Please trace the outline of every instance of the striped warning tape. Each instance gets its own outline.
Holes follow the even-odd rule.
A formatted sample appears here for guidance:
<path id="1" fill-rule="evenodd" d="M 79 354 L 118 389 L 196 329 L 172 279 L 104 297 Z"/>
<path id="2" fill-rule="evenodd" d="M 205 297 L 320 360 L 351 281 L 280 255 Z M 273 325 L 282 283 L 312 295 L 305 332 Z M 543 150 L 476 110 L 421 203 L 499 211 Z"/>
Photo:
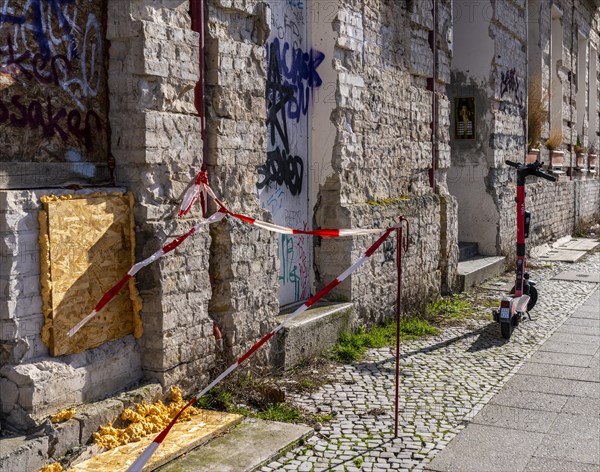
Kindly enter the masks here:
<path id="1" fill-rule="evenodd" d="M 202 205 L 206 205 L 208 195 L 219 207 L 218 211 L 210 217 L 194 225 L 188 232 L 172 241 L 143 261 L 135 264 L 119 282 L 104 294 L 91 313 L 85 317 L 66 333 L 71 337 L 76 333 L 87 323 L 107 304 L 115 297 L 128 281 L 132 277 L 140 270 L 176 248 L 203 225 L 208 225 L 220 221 L 224 216 L 228 215 L 245 222 L 270 231 L 282 234 L 298 234 L 318 236 L 326 238 L 379 234 L 389 230 L 388 228 L 378 229 L 357 228 L 353 229 L 330 229 L 304 230 L 294 229 L 273 224 L 233 212 L 226 207 L 218 198 L 208 184 L 206 172 L 201 171 L 193 184 L 185 193 L 177 216 L 182 216 L 187 214 L 196 200 L 200 197 Z"/>
<path id="2" fill-rule="evenodd" d="M 211 224 L 219 221 L 227 215 L 222 212 L 217 212 L 207 219 L 196 224 L 185 234 L 171 241 L 146 259 L 133 265 L 124 277 L 114 286 L 104 294 L 91 313 L 89 314 L 68 331 L 68 336 L 71 337 L 76 333 L 90 320 L 107 304 L 116 296 L 125 285 L 130 278 L 134 276 L 137 272 L 175 249 L 202 226 Z"/>
<path id="3" fill-rule="evenodd" d="M 369 259 L 390 235 L 394 230 L 401 229 L 402 221 L 400 225 L 386 229 L 383 235 L 371 246 L 367 249 L 363 255 L 359 258 L 346 270 L 292 313 L 280 324 L 264 336 L 234 363 L 230 366 L 201 391 L 195 395 L 177 414 L 166 427 L 142 453 L 132 464 L 127 470 L 127 472 L 140 472 L 166 437 L 180 416 L 185 410 L 218 384 L 236 369 L 240 365 L 250 357 L 288 323 L 301 314 L 343 281 Z"/>

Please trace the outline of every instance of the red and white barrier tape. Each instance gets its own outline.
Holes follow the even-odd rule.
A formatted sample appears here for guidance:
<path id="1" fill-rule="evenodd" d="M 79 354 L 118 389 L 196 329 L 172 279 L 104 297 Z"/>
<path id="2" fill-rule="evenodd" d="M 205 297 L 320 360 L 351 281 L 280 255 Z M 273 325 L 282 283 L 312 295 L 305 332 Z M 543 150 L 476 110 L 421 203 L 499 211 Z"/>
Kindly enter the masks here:
<path id="1" fill-rule="evenodd" d="M 95 307 L 93 311 L 84 318 L 68 331 L 68 336 L 71 337 L 76 333 L 90 320 L 107 304 L 116 296 L 125 285 L 137 272 L 175 249 L 202 226 L 211 224 L 219 221 L 227 215 L 222 212 L 217 212 L 207 219 L 200 222 L 195 225 L 185 234 L 171 241 L 146 259 L 133 265 L 124 277 L 118 283 L 105 293 Z"/>
<path id="2" fill-rule="evenodd" d="M 277 225 L 232 212 L 218 199 L 208 184 L 205 171 L 200 171 L 194 183 L 185 193 L 177 216 L 186 215 L 200 195 L 202 205 L 206 205 L 208 195 L 219 205 L 219 210 L 209 218 L 196 224 L 185 234 L 175 239 L 154 254 L 143 261 L 136 263 L 118 283 L 104 294 L 91 313 L 84 318 L 68 331 L 68 336 L 72 337 L 108 303 L 115 297 L 128 281 L 132 277 L 140 270 L 174 249 L 203 225 L 208 225 L 220 221 L 226 214 L 240 220 L 272 232 L 283 234 L 297 234 L 318 236 L 326 238 L 379 234 L 389 230 L 388 228 L 378 229 L 366 229 L 362 228 L 352 229 L 335 229 L 301 230 Z"/>
<path id="3" fill-rule="evenodd" d="M 189 407 L 235 370 L 288 323 L 305 311 L 334 288 L 341 283 L 371 257 L 374 253 L 397 227 L 385 229 L 385 233 L 358 259 L 346 270 L 315 295 L 289 315 L 285 320 L 256 343 L 242 356 L 233 364 L 230 366 L 201 391 L 194 396 L 177 414 L 168 425 L 140 455 L 127 470 L 127 472 L 140 472 L 166 437 L 182 413 Z"/>
<path id="4" fill-rule="evenodd" d="M 207 180 L 202 180 L 203 189 L 202 193 L 211 197 L 218 205 L 220 211 L 247 223 L 260 227 L 269 231 L 284 234 L 298 234 L 318 236 L 328 238 L 363 235 L 376 234 L 380 234 L 387 230 L 387 228 L 379 229 L 366 229 L 362 228 L 350 229 L 330 229 L 308 230 L 301 230 L 277 225 L 263 221 L 244 215 L 235 213 L 229 210 L 218 198 L 208 184 Z"/>

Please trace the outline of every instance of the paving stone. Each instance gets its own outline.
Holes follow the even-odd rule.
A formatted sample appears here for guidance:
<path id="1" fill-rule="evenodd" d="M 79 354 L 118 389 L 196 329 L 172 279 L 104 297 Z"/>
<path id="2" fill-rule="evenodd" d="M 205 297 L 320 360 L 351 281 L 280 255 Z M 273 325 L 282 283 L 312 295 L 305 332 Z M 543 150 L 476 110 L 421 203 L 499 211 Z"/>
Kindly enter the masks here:
<path id="1" fill-rule="evenodd" d="M 494 404 L 489 404 L 484 407 L 480 413 L 475 416 L 473 423 L 519 430 L 545 433 L 549 431 L 555 422 L 558 414 L 545 411 L 533 410 L 503 406 Z"/>
<path id="2" fill-rule="evenodd" d="M 434 461 L 428 465 L 428 470 L 441 471 L 481 472 L 484 462 L 486 472 L 501 471 L 507 471 L 507 464 L 510 464 L 510 471 L 521 471 L 525 469 L 529 456 L 524 459 L 524 455 L 520 453 L 522 450 L 536 448 L 541 442 L 544 436 L 540 433 L 513 430 L 509 435 L 503 429 L 485 425 L 473 424 L 452 441 L 459 447 L 453 448 L 447 448 L 439 453 Z M 469 448 L 460 447 L 461 443 L 469 444 Z M 460 451 L 459 455 L 454 451 Z"/>
<path id="3" fill-rule="evenodd" d="M 561 395 L 555 395 L 546 393 L 522 391 L 517 389 L 504 389 L 490 401 L 492 403 L 507 406 L 518 407 L 535 410 L 555 412 L 560 412 L 568 397 Z"/>
<path id="4" fill-rule="evenodd" d="M 361 459 L 360 470 L 424 470 L 439 463 L 433 459 L 467 434 L 478 440 L 480 446 L 459 459 L 461 465 L 448 470 L 502 470 L 509 463 L 512 470 L 524 470 L 528 460 L 513 464 L 514 451 L 534 451 L 559 415 L 578 414 L 595 405 L 598 382 L 581 380 L 584 376 L 593 378 L 600 366 L 600 356 L 592 356 L 597 335 L 593 319 L 579 318 L 574 323 L 568 319 L 595 289 L 595 285 L 562 280 L 552 280 L 553 276 L 571 265 L 557 264 L 551 268 L 539 270 L 534 274 L 541 295 L 532 314 L 534 320 L 522 323 L 514 332 L 509 343 L 502 339 L 497 324 L 490 324 L 489 318 L 474 321 L 472 325 L 447 327 L 437 336 L 401 343 L 399 439 L 393 439 L 394 383 L 395 351 L 388 347 L 369 350 L 364 361 L 337 367 L 332 377 L 337 379 L 309 396 L 289 394 L 290 401 L 309 411 L 335 410 L 337 414 L 330 423 L 326 423 L 310 445 L 297 447 L 278 461 L 285 467 L 293 464 L 296 469 L 310 450 L 315 458 L 315 469 L 339 470 L 356 466 L 354 460 Z M 577 262 L 577 270 L 594 271 L 600 267 L 600 253 Z M 558 350 L 584 352 L 590 355 L 566 352 L 537 351 L 555 329 L 558 333 L 549 346 Z M 498 446 L 500 426 L 511 427 L 510 444 Z M 535 376 L 534 381 L 527 381 L 523 375 Z M 487 460 L 485 469 L 476 458 Z M 554 460 L 548 456 L 538 460 Z M 474 429 L 481 437 L 469 432 Z"/>
<path id="5" fill-rule="evenodd" d="M 566 413 L 574 415 L 588 415 L 600 418 L 600 399 L 594 398 L 572 397 L 567 400 L 560 413 Z"/>
<path id="6" fill-rule="evenodd" d="M 588 416 L 582 416 L 564 413 L 560 413 L 553 422 L 548 432 L 549 434 L 565 436 L 579 437 L 583 442 L 587 442 L 586 439 L 597 440 L 600 438 L 600 418 Z"/>
<path id="7" fill-rule="evenodd" d="M 534 453 L 534 457 L 564 460 L 571 462 L 582 462 L 588 464 L 600 465 L 600 443 L 596 438 L 593 440 L 583 440 L 576 436 L 548 435 L 543 440 Z"/>
<path id="8" fill-rule="evenodd" d="M 588 367 L 591 357 L 577 354 L 568 354 L 552 352 L 540 351 L 532 355 L 530 359 L 533 362 L 550 364 L 575 366 L 584 367 Z"/>
<path id="9" fill-rule="evenodd" d="M 527 465 L 524 472 L 565 472 L 569 471 L 586 472 L 598 472 L 598 466 L 591 464 L 586 464 L 579 462 L 571 462 L 538 457 L 533 457 Z"/>
<path id="10" fill-rule="evenodd" d="M 588 367 L 560 366 L 549 364 L 543 364 L 530 362 L 525 364 L 519 371 L 519 374 L 566 379 L 572 379 L 577 380 L 589 369 Z"/>

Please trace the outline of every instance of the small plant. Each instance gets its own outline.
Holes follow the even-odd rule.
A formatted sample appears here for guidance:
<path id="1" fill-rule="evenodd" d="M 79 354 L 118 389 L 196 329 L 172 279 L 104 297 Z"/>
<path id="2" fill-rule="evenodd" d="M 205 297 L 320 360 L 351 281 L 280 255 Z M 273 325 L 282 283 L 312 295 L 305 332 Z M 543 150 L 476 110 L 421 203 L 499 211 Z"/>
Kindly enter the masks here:
<path id="1" fill-rule="evenodd" d="M 219 387 L 214 387 L 205 395 L 198 399 L 196 406 L 199 408 L 213 410 L 228 410 L 232 406 L 233 402 L 232 396 L 231 392 Z"/>
<path id="2" fill-rule="evenodd" d="M 457 321 L 472 316 L 475 312 L 475 306 L 465 298 L 463 294 L 459 294 L 448 297 L 444 297 L 429 304 L 425 310 L 425 318 L 431 320 L 436 324 L 440 324 Z"/>
<path id="3" fill-rule="evenodd" d="M 396 333 L 396 324 L 395 320 L 389 320 L 383 324 L 375 327 L 368 332 L 362 326 L 356 333 L 342 333 L 332 350 L 333 358 L 339 362 L 352 362 L 360 360 L 364 355 L 368 348 L 378 348 L 395 345 Z M 400 323 L 400 327 L 401 339 L 405 341 L 409 340 L 413 340 L 423 336 L 438 335 L 440 330 L 432 326 L 426 320 L 413 317 L 403 317 Z"/>
<path id="4" fill-rule="evenodd" d="M 540 148 L 542 128 L 546 118 L 547 112 L 544 105 L 546 97 L 543 93 L 540 80 L 538 77 L 528 83 L 528 113 L 527 117 L 528 127 L 528 150 Z"/>
<path id="5" fill-rule="evenodd" d="M 407 318 L 402 320 L 400 325 L 401 329 L 401 336 L 403 340 L 412 340 L 426 336 L 433 336 L 439 334 L 440 330 L 432 325 L 424 319 L 412 317 L 413 318 Z"/>
<path id="6" fill-rule="evenodd" d="M 558 149 L 562 143 L 562 135 L 561 131 L 555 129 L 550 132 L 550 137 L 546 140 L 545 144 L 546 148 L 550 151 L 554 151 L 558 150 Z"/>
<path id="7" fill-rule="evenodd" d="M 331 421 L 334 417 L 334 415 L 329 413 L 330 414 L 314 415 L 313 417 L 314 421 L 321 423 L 327 422 Z"/>
<path id="8" fill-rule="evenodd" d="M 577 135 L 576 142 L 574 149 L 576 154 L 585 153 L 586 151 L 586 149 L 582 146 L 581 139 L 579 135 Z"/>
<path id="9" fill-rule="evenodd" d="M 290 423 L 298 421 L 301 419 L 302 415 L 299 409 L 295 407 L 286 405 L 285 403 L 271 403 L 264 409 L 256 413 L 256 418 L 272 421 L 286 422 Z"/>
<path id="10" fill-rule="evenodd" d="M 357 457 L 353 459 L 353 462 L 357 468 L 360 468 L 362 465 L 364 461 L 365 460 L 361 457 Z"/>

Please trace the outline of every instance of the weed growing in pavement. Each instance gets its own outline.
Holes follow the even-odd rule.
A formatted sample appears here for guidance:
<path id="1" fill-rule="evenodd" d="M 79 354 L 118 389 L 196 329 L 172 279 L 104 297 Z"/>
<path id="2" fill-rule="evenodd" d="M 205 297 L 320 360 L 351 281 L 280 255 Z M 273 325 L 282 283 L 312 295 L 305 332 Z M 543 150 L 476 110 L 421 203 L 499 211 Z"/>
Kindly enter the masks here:
<path id="1" fill-rule="evenodd" d="M 442 298 L 433 302 L 426 306 L 424 318 L 429 320 L 436 324 L 447 324 L 465 319 L 473 316 L 476 310 L 475 306 L 468 300 L 464 294 L 458 294 Z"/>
<path id="2" fill-rule="evenodd" d="M 291 406 L 279 402 L 277 403 L 272 403 L 268 405 L 263 409 L 256 412 L 254 416 L 260 419 L 283 422 L 293 423 L 299 421 L 302 417 L 302 413 L 297 407 Z"/>
<path id="3" fill-rule="evenodd" d="M 387 346 L 394 346 L 396 337 L 396 322 L 395 321 L 388 321 L 367 331 L 362 327 L 356 333 L 342 333 L 332 351 L 333 358 L 339 362 L 351 362 L 360 360 L 364 355 L 368 348 L 379 348 Z M 401 320 L 400 327 L 401 338 L 404 340 L 413 340 L 423 336 L 437 335 L 440 330 L 431 325 L 426 320 L 412 317 L 406 317 Z"/>
<path id="4" fill-rule="evenodd" d="M 228 379 L 220 386 L 215 387 L 197 401 L 196 406 L 200 408 L 227 412 L 267 420 L 295 423 L 299 422 L 311 424 L 328 422 L 334 418 L 332 414 L 311 414 L 285 402 L 286 391 L 297 391 L 306 393 L 316 389 L 329 380 L 327 374 L 324 370 L 328 370 L 331 363 L 323 359 L 312 359 L 282 375 L 267 375 L 249 370 L 239 372 Z"/>
<path id="5" fill-rule="evenodd" d="M 412 318 L 407 318 L 402 320 L 400 325 L 401 337 L 404 340 L 413 340 L 422 337 L 436 335 L 440 333 L 440 329 L 433 326 L 426 320 L 414 317 Z"/>

